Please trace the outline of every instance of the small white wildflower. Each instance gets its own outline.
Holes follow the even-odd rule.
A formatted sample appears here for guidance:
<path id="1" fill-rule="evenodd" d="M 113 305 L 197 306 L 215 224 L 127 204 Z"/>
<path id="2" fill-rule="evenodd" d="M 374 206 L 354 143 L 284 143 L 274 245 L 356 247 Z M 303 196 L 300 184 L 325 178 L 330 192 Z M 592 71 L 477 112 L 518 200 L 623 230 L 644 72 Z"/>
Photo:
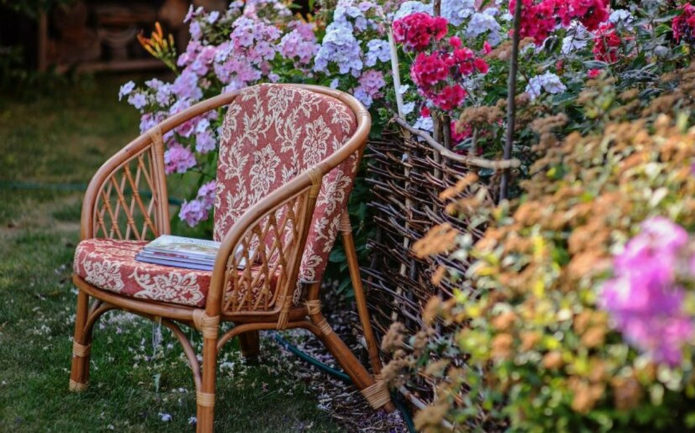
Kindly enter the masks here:
<path id="1" fill-rule="evenodd" d="M 160 413 L 162 412 L 158 413 L 158 416 L 160 416 L 161 421 L 166 422 L 168 422 L 172 420 L 172 416 L 170 414 L 166 413 Z"/>
<path id="2" fill-rule="evenodd" d="M 196 416 L 190 416 L 188 420 L 188 424 L 195 424 L 197 423 L 197 419 Z"/>
<path id="3" fill-rule="evenodd" d="M 592 37 L 592 34 L 580 23 L 576 21 L 573 21 L 568 28 L 566 36 L 563 38 L 562 43 L 561 52 L 566 55 L 578 50 L 585 48 Z"/>
<path id="4" fill-rule="evenodd" d="M 425 116 L 427 117 L 419 117 L 413 125 L 414 128 L 430 132 L 433 131 L 433 121 L 431 117 L 429 116 Z"/>
<path id="5" fill-rule="evenodd" d="M 544 90 L 548 93 L 553 94 L 563 93 L 567 88 L 561 81 L 559 76 L 550 72 L 545 73 L 531 78 L 525 90 L 529 95 L 532 101 L 541 95 L 542 91 Z"/>
<path id="6" fill-rule="evenodd" d="M 402 114 L 405 115 L 409 114 L 413 112 L 415 107 L 415 103 L 413 102 L 408 102 L 410 103 L 405 103 L 402 108 Z"/>

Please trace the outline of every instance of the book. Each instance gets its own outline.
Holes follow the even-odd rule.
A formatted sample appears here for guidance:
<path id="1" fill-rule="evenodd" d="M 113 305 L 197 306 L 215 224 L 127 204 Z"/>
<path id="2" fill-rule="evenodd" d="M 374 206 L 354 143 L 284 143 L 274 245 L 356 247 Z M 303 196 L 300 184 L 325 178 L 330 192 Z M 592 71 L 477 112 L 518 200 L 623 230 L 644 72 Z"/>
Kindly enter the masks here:
<path id="1" fill-rule="evenodd" d="M 162 235 L 149 243 L 144 247 L 144 251 L 167 254 L 183 258 L 194 258 L 214 260 L 220 247 L 220 243 L 215 241 L 170 235 Z"/>
<path id="2" fill-rule="evenodd" d="M 198 270 L 212 271 L 220 246 L 220 242 L 208 240 L 169 235 L 162 235 L 144 246 L 142 250 L 136 254 L 135 259 L 140 262 Z M 243 261 L 239 267 L 243 268 L 244 264 Z"/>

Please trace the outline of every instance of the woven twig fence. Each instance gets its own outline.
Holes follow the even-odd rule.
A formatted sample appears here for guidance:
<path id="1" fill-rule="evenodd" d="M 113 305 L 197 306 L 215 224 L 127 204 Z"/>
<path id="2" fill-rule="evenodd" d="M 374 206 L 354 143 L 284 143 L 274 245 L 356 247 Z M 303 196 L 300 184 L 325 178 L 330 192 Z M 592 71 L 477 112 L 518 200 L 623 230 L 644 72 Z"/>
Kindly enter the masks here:
<path id="1" fill-rule="evenodd" d="M 417 332 L 422 324 L 422 308 L 432 295 L 439 295 L 444 298 L 451 297 L 453 289 L 452 285 L 446 278 L 436 287 L 432 282 L 432 275 L 441 264 L 464 273 L 467 263 L 452 260 L 446 255 L 437 255 L 422 259 L 416 258 L 412 251 L 413 244 L 424 237 L 433 226 L 447 222 L 463 233 L 470 233 L 475 239 L 483 233 L 478 229 L 471 228 L 467 220 L 451 216 L 445 210 L 446 204 L 438 197 L 442 191 L 454 185 L 463 177 L 482 168 L 495 170 L 518 166 L 518 161 L 492 161 L 480 158 L 471 158 L 451 152 L 426 135 L 411 129 L 397 118 L 392 129 L 379 139 L 371 141 L 368 147 L 368 180 L 374 197 L 369 205 L 372 209 L 376 231 L 375 237 L 370 243 L 372 254 L 370 264 L 362 269 L 369 289 L 369 303 L 374 324 L 382 336 L 394 321 L 402 322 L 410 332 Z"/>

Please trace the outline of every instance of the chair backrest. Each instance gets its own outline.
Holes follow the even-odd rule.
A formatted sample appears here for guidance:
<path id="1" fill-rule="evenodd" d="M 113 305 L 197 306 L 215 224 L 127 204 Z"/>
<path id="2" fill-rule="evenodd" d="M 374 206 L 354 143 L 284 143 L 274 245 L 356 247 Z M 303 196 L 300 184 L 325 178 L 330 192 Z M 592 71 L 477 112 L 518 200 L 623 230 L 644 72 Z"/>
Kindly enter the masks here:
<path id="1" fill-rule="evenodd" d="M 215 239 L 220 240 L 247 209 L 294 177 L 317 164 L 340 148 L 354 134 L 357 124 L 355 114 L 345 103 L 333 97 L 317 92 L 289 85 L 263 84 L 244 89 L 230 105 L 223 123 L 218 165 L 214 233 Z M 353 154 L 324 176 L 304 250 L 298 278 L 305 282 L 320 281 L 327 264 L 329 254 L 339 229 L 340 217 L 351 191 L 358 161 L 357 152 Z"/>

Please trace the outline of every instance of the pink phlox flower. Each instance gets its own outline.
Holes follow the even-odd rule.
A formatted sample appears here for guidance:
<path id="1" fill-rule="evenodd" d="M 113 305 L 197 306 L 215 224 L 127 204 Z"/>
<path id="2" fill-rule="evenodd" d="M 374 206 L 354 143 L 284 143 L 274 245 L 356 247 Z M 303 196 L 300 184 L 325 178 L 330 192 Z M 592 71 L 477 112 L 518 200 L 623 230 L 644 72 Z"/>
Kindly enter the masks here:
<path id="1" fill-rule="evenodd" d="M 678 366 L 682 360 L 682 348 L 695 334 L 695 325 L 692 318 L 687 315 L 683 308 L 685 290 L 676 281 L 679 264 L 688 242 L 688 234 L 683 228 L 663 217 L 653 217 L 641 223 L 642 231 L 628 242 L 623 251 L 615 258 L 614 266 L 615 277 L 604 284 L 600 293 L 599 305 L 609 312 L 616 328 L 621 332 L 627 341 L 648 354 L 657 362 L 663 362 L 671 366 Z"/>
<path id="2" fill-rule="evenodd" d="M 184 173 L 196 165 L 196 161 L 192 152 L 187 148 L 178 143 L 175 143 L 166 150 L 164 155 L 165 169 L 166 174 L 177 173 Z"/>
<path id="3" fill-rule="evenodd" d="M 202 221 L 207 220 L 209 213 L 205 206 L 201 201 L 195 199 L 193 200 L 184 202 L 181 207 L 178 215 L 180 219 L 186 222 L 190 227 L 194 227 Z"/>
<path id="4" fill-rule="evenodd" d="M 197 195 L 197 199 L 208 209 L 212 208 L 214 204 L 215 200 L 216 190 L 216 182 L 217 181 L 213 180 L 202 185 L 199 189 Z"/>

